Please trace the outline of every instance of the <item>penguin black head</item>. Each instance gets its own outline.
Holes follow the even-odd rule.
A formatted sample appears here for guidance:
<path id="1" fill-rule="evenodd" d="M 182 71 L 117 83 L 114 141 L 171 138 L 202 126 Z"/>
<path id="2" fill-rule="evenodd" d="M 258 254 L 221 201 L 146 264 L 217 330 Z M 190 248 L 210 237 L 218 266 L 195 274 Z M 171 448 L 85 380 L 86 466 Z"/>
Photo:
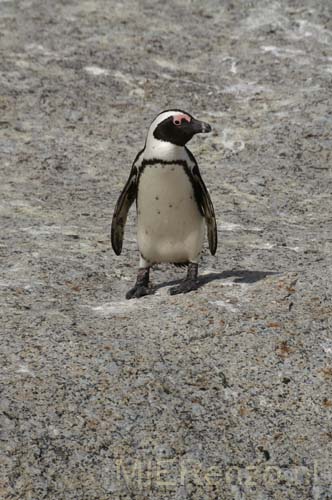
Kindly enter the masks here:
<path id="1" fill-rule="evenodd" d="M 159 114 L 152 124 L 151 127 L 153 132 L 153 136 L 155 139 L 173 144 L 177 146 L 184 146 L 196 133 L 206 133 L 211 131 L 210 125 L 196 119 L 189 114 L 181 110 L 166 110 Z"/>

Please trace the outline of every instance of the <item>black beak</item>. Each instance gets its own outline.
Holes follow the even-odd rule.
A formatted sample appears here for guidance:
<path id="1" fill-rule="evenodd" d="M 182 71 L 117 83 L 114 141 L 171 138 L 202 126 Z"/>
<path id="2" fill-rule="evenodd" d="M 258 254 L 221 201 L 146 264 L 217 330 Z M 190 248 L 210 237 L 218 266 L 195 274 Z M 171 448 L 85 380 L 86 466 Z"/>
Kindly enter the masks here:
<path id="1" fill-rule="evenodd" d="M 207 123 L 197 120 L 193 118 L 190 123 L 192 129 L 194 134 L 199 133 L 207 133 L 211 131 L 211 126 Z"/>

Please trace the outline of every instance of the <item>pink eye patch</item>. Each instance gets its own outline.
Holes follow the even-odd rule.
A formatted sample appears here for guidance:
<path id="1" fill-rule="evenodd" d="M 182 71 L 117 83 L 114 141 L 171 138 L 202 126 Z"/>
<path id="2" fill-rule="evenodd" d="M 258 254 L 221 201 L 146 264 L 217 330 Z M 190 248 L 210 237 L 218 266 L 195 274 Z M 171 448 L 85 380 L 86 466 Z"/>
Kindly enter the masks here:
<path id="1" fill-rule="evenodd" d="M 185 114 L 178 114 L 173 117 L 173 123 L 176 125 L 181 125 L 182 120 L 184 120 L 188 122 L 189 124 L 191 121 L 191 117 L 189 115 Z"/>

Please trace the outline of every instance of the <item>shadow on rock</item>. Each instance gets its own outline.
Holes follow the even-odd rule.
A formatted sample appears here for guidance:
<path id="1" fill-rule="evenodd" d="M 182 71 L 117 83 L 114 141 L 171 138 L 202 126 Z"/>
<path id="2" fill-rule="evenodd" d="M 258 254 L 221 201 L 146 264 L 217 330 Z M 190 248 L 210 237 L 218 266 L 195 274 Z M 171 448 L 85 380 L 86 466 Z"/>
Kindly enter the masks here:
<path id="1" fill-rule="evenodd" d="M 206 275 L 200 276 L 199 280 L 202 282 L 202 285 L 217 280 L 226 279 L 231 277 L 235 277 L 234 283 L 248 283 L 246 284 L 254 283 L 263 279 L 268 276 L 272 275 L 276 275 L 280 274 L 279 272 L 267 271 L 255 271 L 241 270 L 237 271 L 233 270 L 231 271 L 226 271 L 219 273 L 210 273 Z"/>
<path id="2" fill-rule="evenodd" d="M 199 281 L 198 288 L 202 287 L 206 284 L 218 280 L 222 280 L 234 277 L 233 283 L 239 283 L 248 284 L 257 282 L 264 279 L 268 276 L 273 275 L 280 275 L 280 272 L 268 271 L 260 271 L 238 270 L 232 270 L 230 271 L 224 271 L 219 273 L 217 272 L 199 276 L 197 281 Z M 155 286 L 155 290 L 165 287 L 175 285 L 181 282 L 181 279 L 177 279 L 159 284 L 160 285 Z"/>

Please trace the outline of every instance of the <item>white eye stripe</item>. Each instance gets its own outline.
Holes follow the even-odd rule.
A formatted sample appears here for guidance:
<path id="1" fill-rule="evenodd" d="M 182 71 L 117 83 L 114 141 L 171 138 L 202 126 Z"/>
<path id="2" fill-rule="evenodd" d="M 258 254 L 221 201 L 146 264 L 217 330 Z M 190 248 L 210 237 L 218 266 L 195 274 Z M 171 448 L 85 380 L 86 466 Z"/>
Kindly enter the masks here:
<path id="1" fill-rule="evenodd" d="M 176 125 L 180 125 L 185 121 L 189 123 L 191 122 L 191 117 L 189 115 L 185 114 L 179 114 L 173 117 L 173 123 Z"/>

